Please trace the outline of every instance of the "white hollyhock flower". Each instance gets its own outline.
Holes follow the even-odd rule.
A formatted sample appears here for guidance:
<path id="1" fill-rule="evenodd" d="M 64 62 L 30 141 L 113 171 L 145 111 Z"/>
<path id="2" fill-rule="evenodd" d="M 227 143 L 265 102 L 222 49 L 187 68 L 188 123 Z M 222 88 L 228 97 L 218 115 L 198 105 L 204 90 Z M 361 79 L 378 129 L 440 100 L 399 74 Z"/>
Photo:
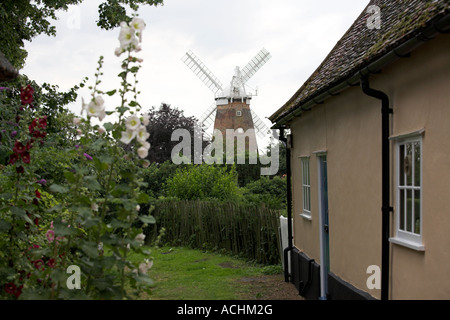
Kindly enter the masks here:
<path id="1" fill-rule="evenodd" d="M 104 101 L 102 97 L 101 96 L 97 96 L 92 100 L 90 102 L 87 106 L 86 109 L 88 116 L 97 117 L 102 121 L 106 114 L 105 112 Z"/>
<path id="2" fill-rule="evenodd" d="M 127 131 L 123 131 L 122 134 L 120 141 L 125 144 L 129 144 L 135 137 L 136 135 L 136 131 L 134 130 L 125 130 Z"/>
<path id="3" fill-rule="evenodd" d="M 137 116 L 133 115 L 134 116 L 130 116 L 126 121 L 126 127 L 128 130 L 135 131 L 139 129 L 141 125 L 140 119 Z"/>
<path id="4" fill-rule="evenodd" d="M 146 25 L 143 19 L 135 17 L 131 22 L 130 25 L 135 31 L 137 36 L 139 37 L 139 40 L 141 43 L 142 39 L 142 31 L 145 29 Z"/>
<path id="5" fill-rule="evenodd" d="M 121 54 L 125 52 L 125 49 L 121 47 L 117 48 L 115 50 L 115 55 L 119 57 Z"/>
<path id="6" fill-rule="evenodd" d="M 149 259 L 145 259 L 144 262 L 139 265 L 139 271 L 140 273 L 145 274 L 147 273 L 149 269 L 151 269 L 153 265 L 153 261 L 149 261 Z"/>
<path id="7" fill-rule="evenodd" d="M 141 142 L 140 141 L 141 146 L 146 149 L 149 150 L 151 145 L 150 144 L 149 142 L 145 141 Z"/>
<path id="8" fill-rule="evenodd" d="M 146 142 L 150 135 L 147 131 L 145 126 L 140 126 L 138 130 L 137 131 L 137 140 L 141 143 Z"/>
<path id="9" fill-rule="evenodd" d="M 148 149 L 144 147 L 140 147 L 137 151 L 139 157 L 142 159 L 146 158 L 148 155 Z"/>
<path id="10" fill-rule="evenodd" d="M 137 235 L 136 234 L 135 240 L 141 243 L 143 243 L 145 239 L 146 235 L 145 237 L 145 234 L 141 233 Z"/>
<path id="11" fill-rule="evenodd" d="M 138 49 L 139 49 L 139 41 L 136 35 L 135 29 L 129 26 L 124 22 L 122 22 L 121 25 L 121 29 L 119 34 L 120 48 L 115 51 L 116 55 L 120 52 L 119 49 L 121 49 L 124 51 L 130 48 L 133 50 Z"/>

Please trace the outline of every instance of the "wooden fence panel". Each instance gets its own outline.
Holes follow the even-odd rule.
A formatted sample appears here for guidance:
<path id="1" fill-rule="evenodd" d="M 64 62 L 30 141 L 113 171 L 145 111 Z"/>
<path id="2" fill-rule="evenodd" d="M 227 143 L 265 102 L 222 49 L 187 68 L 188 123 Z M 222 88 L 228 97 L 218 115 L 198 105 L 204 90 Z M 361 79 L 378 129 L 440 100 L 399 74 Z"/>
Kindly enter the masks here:
<path id="1" fill-rule="evenodd" d="M 166 244 L 192 247 L 201 249 L 222 250 L 235 255 L 264 264 L 280 264 L 279 220 L 280 212 L 269 208 L 228 202 L 204 201 L 183 201 L 165 200 L 156 202 L 153 214 L 157 222 L 156 228 L 148 228 L 148 238 L 156 238 L 156 231 L 165 228 L 165 234 L 162 240 Z"/>

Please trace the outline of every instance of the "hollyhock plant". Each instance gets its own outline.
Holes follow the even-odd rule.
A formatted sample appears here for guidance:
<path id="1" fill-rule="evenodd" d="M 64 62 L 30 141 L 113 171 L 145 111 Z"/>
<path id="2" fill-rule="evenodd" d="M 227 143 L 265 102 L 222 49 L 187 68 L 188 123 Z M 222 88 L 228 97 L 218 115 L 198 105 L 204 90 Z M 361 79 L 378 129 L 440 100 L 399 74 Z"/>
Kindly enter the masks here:
<path id="1" fill-rule="evenodd" d="M 58 118 L 58 113 L 49 112 L 52 121 L 45 116 L 50 103 L 41 95 L 44 91 L 34 85 L 23 84 L 19 94 L 18 89 L 6 94 L 0 94 L 0 98 L 15 94 L 14 111 L 4 123 L 11 122 L 12 127 L 3 132 L 3 144 L 7 139 L 9 154 L 5 154 L 11 165 L 6 167 L 0 194 L 0 242 L 4 259 L 0 259 L 0 285 L 5 288 L 0 294 L 0 298 L 12 299 L 16 298 L 27 299 L 38 297 L 48 299 L 124 299 L 148 290 L 151 281 L 145 273 L 151 266 L 148 261 L 141 265 L 129 258 L 131 253 L 150 255 L 143 243 L 145 239 L 143 229 L 154 221 L 148 210 L 137 210 L 141 205 L 149 203 L 149 197 L 142 189 L 141 166 L 150 164 L 142 159 L 147 156 L 150 146 L 145 126 L 149 118 L 135 116 L 142 111 L 138 102 L 137 75 L 143 60 L 132 55 L 141 49 L 142 33 L 145 27 L 144 21 L 136 17 L 129 23 L 122 22 L 119 38 L 120 45 L 119 54 L 126 53 L 126 57 L 120 60 L 120 89 L 105 92 L 100 89 L 103 57 L 100 58 L 89 100 L 82 99 L 82 115 Z M 77 266 L 82 268 L 80 290 L 72 290 L 67 285 L 68 267 Z M 115 111 L 106 111 L 107 96 L 121 95 Z M 92 122 L 102 121 L 110 115 L 119 120 L 115 123 L 105 122 L 101 126 Z M 127 271 L 127 267 L 144 271 L 131 274 Z M 47 130 L 51 143 L 41 145 L 47 136 Z M 60 121 L 64 121 L 64 126 L 58 127 Z M 54 148 L 58 153 L 53 157 Z"/>

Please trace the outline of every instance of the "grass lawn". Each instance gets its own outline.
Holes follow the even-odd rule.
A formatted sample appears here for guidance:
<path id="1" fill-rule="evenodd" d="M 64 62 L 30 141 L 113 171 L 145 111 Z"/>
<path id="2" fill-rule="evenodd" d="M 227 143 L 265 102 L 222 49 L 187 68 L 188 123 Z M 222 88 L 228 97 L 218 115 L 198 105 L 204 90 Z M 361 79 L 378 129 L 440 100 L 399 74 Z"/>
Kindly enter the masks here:
<path id="1" fill-rule="evenodd" d="M 253 264 L 225 255 L 178 247 L 172 248 L 167 248 L 152 249 L 153 265 L 148 274 L 155 283 L 151 296 L 143 296 L 142 299 L 161 300 L 234 300 L 241 299 L 249 288 L 237 280 L 250 278 L 272 273 L 281 273 L 281 266 L 271 266 L 265 267 Z M 143 257 L 135 257 L 138 259 Z"/>

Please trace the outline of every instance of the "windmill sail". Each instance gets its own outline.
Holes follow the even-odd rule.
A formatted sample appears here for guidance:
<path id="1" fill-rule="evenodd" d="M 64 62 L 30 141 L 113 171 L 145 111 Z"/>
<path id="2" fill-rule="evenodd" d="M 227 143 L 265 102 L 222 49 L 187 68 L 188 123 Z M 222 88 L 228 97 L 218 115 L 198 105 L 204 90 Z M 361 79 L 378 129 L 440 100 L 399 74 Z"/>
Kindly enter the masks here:
<path id="1" fill-rule="evenodd" d="M 242 69 L 242 78 L 245 84 L 271 57 L 270 53 L 264 48 Z"/>
<path id="2" fill-rule="evenodd" d="M 200 122 L 205 129 L 205 130 L 210 127 L 214 124 L 215 110 L 216 112 L 217 107 L 215 103 L 213 103 L 203 114 L 201 117 L 199 122 Z"/>
<path id="3" fill-rule="evenodd" d="M 262 138 L 266 137 L 267 135 L 270 131 L 269 127 L 265 124 L 261 118 L 252 110 L 251 109 L 251 113 L 255 130 L 258 135 Z"/>
<path id="4" fill-rule="evenodd" d="M 222 87 L 222 83 L 214 75 L 201 61 L 192 51 L 188 51 L 183 57 L 182 60 L 200 79 L 214 94 L 223 91 Z"/>

